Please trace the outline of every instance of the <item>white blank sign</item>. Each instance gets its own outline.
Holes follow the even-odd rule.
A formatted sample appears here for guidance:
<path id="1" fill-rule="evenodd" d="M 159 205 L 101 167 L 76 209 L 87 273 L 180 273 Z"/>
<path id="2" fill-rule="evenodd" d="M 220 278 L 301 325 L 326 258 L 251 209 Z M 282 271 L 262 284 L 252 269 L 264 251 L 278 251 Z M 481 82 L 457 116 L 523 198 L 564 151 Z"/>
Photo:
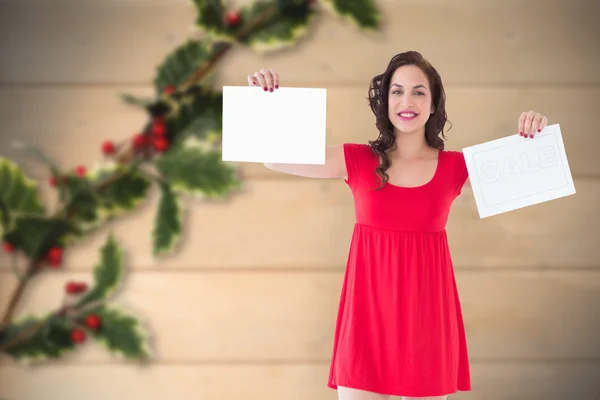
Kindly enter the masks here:
<path id="1" fill-rule="evenodd" d="M 559 124 L 548 126 L 533 138 L 525 138 L 515 135 L 462 149 L 464 155 L 480 218 L 483 218 L 574 194 L 576 192 L 567 159 Z"/>
<path id="2" fill-rule="evenodd" d="M 314 88 L 297 88 L 283 87 L 270 92 L 265 92 L 262 87 L 237 86 L 223 86 L 223 110 L 222 161 L 303 164 L 325 164 L 326 136 L 326 89 Z"/>

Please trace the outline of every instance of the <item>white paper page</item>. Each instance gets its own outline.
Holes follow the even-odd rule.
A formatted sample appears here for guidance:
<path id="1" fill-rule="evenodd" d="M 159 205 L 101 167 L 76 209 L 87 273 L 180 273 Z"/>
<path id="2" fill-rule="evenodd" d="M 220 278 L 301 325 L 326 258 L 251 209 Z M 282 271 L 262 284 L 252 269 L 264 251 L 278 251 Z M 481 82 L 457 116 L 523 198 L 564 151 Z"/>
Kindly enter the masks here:
<path id="1" fill-rule="evenodd" d="M 563 142 L 559 123 L 547 127 L 533 138 L 526 138 L 514 135 L 462 149 L 464 155 L 480 218 L 487 217 L 571 195 L 576 193 Z"/>
<path id="2" fill-rule="evenodd" d="M 318 88 L 299 88 L 283 87 L 271 92 L 265 92 L 262 87 L 251 87 L 223 86 L 223 111 L 222 156 L 223 161 L 246 162 L 304 164 L 325 164 L 326 136 L 326 89 Z"/>

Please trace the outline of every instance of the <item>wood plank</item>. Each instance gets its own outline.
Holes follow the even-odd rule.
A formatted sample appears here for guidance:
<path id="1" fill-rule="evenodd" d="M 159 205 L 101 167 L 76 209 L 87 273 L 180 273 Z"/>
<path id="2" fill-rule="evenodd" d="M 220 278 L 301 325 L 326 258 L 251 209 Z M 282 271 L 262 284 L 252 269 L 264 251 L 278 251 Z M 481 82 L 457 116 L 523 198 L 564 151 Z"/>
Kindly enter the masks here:
<path id="1" fill-rule="evenodd" d="M 522 0 L 506 0 L 501 2 L 497 1 L 482 2 L 478 0 L 404 0 L 404 4 L 425 4 L 429 6 L 444 6 L 448 5 L 455 6 L 463 6 L 484 8 L 497 7 L 504 5 L 514 7 L 522 4 Z M 106 0 L 102 3 L 109 4 L 114 4 L 139 3 L 152 6 L 158 4 L 186 4 L 193 0 Z M 560 0 L 528 0 L 527 4 L 538 6 L 554 7 L 564 5 L 564 2 Z M 44 4 L 47 0 L 0 0 L 0 4 L 7 5 L 14 5 L 18 4 L 27 5 L 36 5 Z M 96 3 L 96 0 L 54 0 L 53 3 L 62 6 L 70 6 L 85 3 Z M 233 7 L 243 5 L 250 3 L 255 0 L 228 0 L 227 4 Z M 573 0 L 572 4 L 579 6 L 593 6 L 595 0 Z M 377 5 L 391 0 L 376 0 Z"/>
<path id="2" fill-rule="evenodd" d="M 339 272 L 176 272 L 162 271 L 128 274 L 123 289 L 114 301 L 135 313 L 149 327 L 153 337 L 153 349 L 159 362 L 178 363 L 271 362 L 326 361 L 330 359 L 336 312 L 343 273 Z M 600 315 L 595 310 L 600 290 L 600 271 L 574 272 L 458 271 L 457 280 L 464 314 L 470 357 L 474 360 L 496 361 L 581 359 L 598 361 L 600 354 L 596 334 L 600 329 Z M 61 305 L 63 284 L 70 279 L 90 281 L 91 274 L 82 272 L 72 273 L 50 272 L 31 283 L 16 311 L 17 315 L 41 313 Z M 118 360 L 91 342 L 79 351 L 68 356 L 63 362 L 92 363 Z M 5 305 L 16 281 L 5 272 L 0 275 L 0 304 Z"/>
<path id="3" fill-rule="evenodd" d="M 342 181 L 308 179 L 273 181 L 247 181 L 244 190 L 226 201 L 201 203 L 190 201 L 184 218 L 185 236 L 176 253 L 172 257 L 152 258 L 151 238 L 157 201 L 157 191 L 153 190 L 147 203 L 137 210 L 108 224 L 71 248 L 65 255 L 65 268 L 91 269 L 97 262 L 99 249 L 104 243 L 108 232 L 115 233 L 128 255 L 127 260 L 131 268 L 173 268 L 184 269 L 213 268 L 237 268 L 296 269 L 333 268 L 341 270 L 345 265 L 354 222 L 353 200 L 350 191 Z M 596 223 L 599 210 L 600 180 L 577 179 L 575 195 L 481 220 L 477 213 L 472 192 L 469 188 L 456 200 L 447 225 L 449 240 L 456 268 L 599 268 L 600 253 L 597 239 L 600 235 L 600 226 Z M 43 185 L 45 204 L 53 204 L 56 192 Z M 0 257 L 0 265 L 7 269 L 12 264 L 3 253 Z"/>
<path id="4" fill-rule="evenodd" d="M 438 68 L 446 83 L 493 84 L 551 83 L 570 84 L 599 83 L 600 60 L 596 40 L 600 33 L 597 21 L 599 5 L 588 0 L 568 5 L 547 5 L 495 2 L 493 6 L 475 7 L 461 3 L 412 3 L 397 7 L 394 0 L 382 0 L 378 2 L 385 19 L 380 33 L 366 34 L 326 13 L 312 28 L 310 37 L 293 50 L 265 56 L 240 48 L 228 55 L 220 67 L 220 83 L 245 85 L 247 74 L 264 66 L 277 68 L 285 78 L 282 84 L 296 86 L 365 83 L 383 70 L 392 56 L 403 50 L 418 49 Z M 10 55 L 0 60 L 0 83 L 147 83 L 152 81 L 156 67 L 165 56 L 194 32 L 193 26 L 195 11 L 191 2 L 153 2 L 70 3 L 13 4 L 9 3 L 0 4 L 0 53 Z M 337 53 L 343 44 L 350 46 L 352 50 Z M 423 21 L 427 21 L 429 29 L 422 30 Z"/>
<path id="5" fill-rule="evenodd" d="M 167 396 L 183 400 L 241 400 L 261 399 L 266 400 L 284 399 L 291 400 L 336 400 L 336 392 L 325 386 L 329 366 L 321 364 L 268 365 L 155 365 L 145 368 L 123 365 L 86 365 L 58 366 L 54 364 L 49 368 L 24 368 L 16 366 L 0 366 L 0 397 L 13 400 L 39 400 L 39 393 L 44 392 L 47 398 L 84 398 L 90 400 L 104 400 L 108 398 L 123 398 L 153 400 L 164 400 Z M 483 364 L 475 363 L 472 367 L 473 391 L 451 395 L 452 400 L 562 400 L 567 398 L 590 399 L 600 398 L 600 369 L 597 364 L 567 363 L 535 363 Z M 127 382 L 126 386 L 116 382 Z"/>
<path id="6" fill-rule="evenodd" d="M 81 87 L 0 87 L 0 119 L 4 122 L 0 139 L 0 155 L 6 156 L 26 167 L 33 176 L 46 180 L 47 172 L 43 166 L 12 147 L 13 140 L 35 143 L 68 168 L 81 163 L 89 165 L 103 160 L 99 148 L 105 139 L 120 141 L 129 138 L 146 123 L 146 115 L 136 108 L 124 104 L 117 97 L 119 93 L 130 93 L 141 96 L 152 95 L 152 88 L 127 86 L 107 87 L 85 86 Z M 600 97 L 600 86 L 576 87 L 567 88 L 555 86 L 543 87 L 474 87 L 449 85 L 447 89 L 447 111 L 452 127 L 447 133 L 447 148 L 458 149 L 516 133 L 518 118 L 521 112 L 532 108 L 547 115 L 550 123 L 560 123 L 572 173 L 576 176 L 600 175 L 600 165 L 597 161 L 597 150 L 600 146 L 600 129 L 594 121 L 596 99 Z M 373 115 L 365 101 L 366 87 L 358 86 L 345 87 L 335 86 L 328 90 L 327 112 L 328 144 L 347 142 L 366 142 L 377 137 Z M 290 175 L 284 176 L 255 163 L 235 163 L 244 178 L 296 178 Z"/>

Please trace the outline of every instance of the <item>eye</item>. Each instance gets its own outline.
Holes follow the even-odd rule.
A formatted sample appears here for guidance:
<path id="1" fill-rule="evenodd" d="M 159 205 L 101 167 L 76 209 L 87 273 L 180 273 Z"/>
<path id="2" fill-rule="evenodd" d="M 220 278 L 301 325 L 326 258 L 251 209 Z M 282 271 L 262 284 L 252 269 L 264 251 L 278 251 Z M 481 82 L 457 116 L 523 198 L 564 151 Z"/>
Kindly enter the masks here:
<path id="1" fill-rule="evenodd" d="M 426 94 L 422 92 L 417 92 L 418 95 L 420 95 L 424 96 Z"/>

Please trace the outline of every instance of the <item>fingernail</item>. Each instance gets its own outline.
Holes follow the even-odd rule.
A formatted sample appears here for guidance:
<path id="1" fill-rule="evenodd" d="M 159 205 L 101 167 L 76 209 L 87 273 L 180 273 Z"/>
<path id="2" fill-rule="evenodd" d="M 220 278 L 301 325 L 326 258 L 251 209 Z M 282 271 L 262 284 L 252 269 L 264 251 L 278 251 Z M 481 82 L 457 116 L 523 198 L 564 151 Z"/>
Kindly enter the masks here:
<path id="1" fill-rule="evenodd" d="M 263 87 L 264 91 L 267 91 L 269 89 L 267 87 Z"/>
<path id="2" fill-rule="evenodd" d="M 523 136 L 523 132 L 519 132 L 519 135 L 522 136 Z"/>
<path id="3" fill-rule="evenodd" d="M 537 129 L 537 132 L 541 132 L 541 129 Z"/>
<path id="4" fill-rule="evenodd" d="M 530 134 L 530 138 L 533 138 L 535 136 L 532 134 Z"/>
<path id="5" fill-rule="evenodd" d="M 273 88 L 270 88 L 269 91 L 272 92 L 273 92 Z"/>
<path id="6" fill-rule="evenodd" d="M 277 85 L 275 85 L 275 88 L 278 89 L 280 87 Z"/>

